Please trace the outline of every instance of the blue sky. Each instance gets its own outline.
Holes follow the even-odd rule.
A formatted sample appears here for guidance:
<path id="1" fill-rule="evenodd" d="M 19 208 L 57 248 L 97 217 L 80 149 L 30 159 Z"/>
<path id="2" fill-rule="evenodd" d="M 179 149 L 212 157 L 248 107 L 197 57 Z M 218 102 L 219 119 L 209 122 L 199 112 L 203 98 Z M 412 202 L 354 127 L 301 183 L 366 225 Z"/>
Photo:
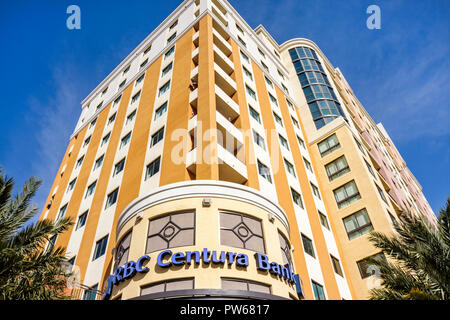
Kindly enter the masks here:
<path id="1" fill-rule="evenodd" d="M 335 67 L 339 67 L 357 96 L 376 122 L 382 122 L 413 173 L 424 188 L 424 192 L 435 213 L 441 208 L 450 194 L 450 0 L 415 1 L 315 0 L 231 0 L 230 2 L 253 29 L 261 23 L 280 44 L 292 38 L 300 37 L 311 39 L 319 46 Z M 182 0 L 123 1 L 99 0 L 93 1 L 75 0 L 70 2 L 53 0 L 33 1 L 18 0 L 7 3 L 3 0 L 0 5 L 0 38 L 3 46 L 0 52 L 0 102 L 1 114 L 0 164 L 7 175 L 15 178 L 17 190 L 33 174 L 45 181 L 34 199 L 40 209 L 43 205 L 81 110 L 80 102 L 152 31 L 180 4 Z M 81 8 L 81 30 L 66 29 L 66 8 L 73 3 Z M 377 4 L 381 10 L 381 30 L 370 30 L 366 28 L 367 6 Z"/>

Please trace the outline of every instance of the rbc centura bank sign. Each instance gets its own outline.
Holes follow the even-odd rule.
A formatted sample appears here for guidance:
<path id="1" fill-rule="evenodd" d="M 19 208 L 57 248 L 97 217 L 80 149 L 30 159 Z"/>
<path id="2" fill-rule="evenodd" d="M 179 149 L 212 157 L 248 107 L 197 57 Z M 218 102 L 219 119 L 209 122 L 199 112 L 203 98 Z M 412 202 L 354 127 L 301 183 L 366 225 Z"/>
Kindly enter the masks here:
<path id="1" fill-rule="evenodd" d="M 177 266 L 190 265 L 194 263 L 198 265 L 202 262 L 207 266 L 212 264 L 217 265 L 234 264 L 238 267 L 246 269 L 249 265 L 249 259 L 248 255 L 240 253 L 211 251 L 205 248 L 201 251 L 173 252 L 170 250 L 165 250 L 159 253 L 157 257 L 156 265 L 162 268 L 169 268 L 172 266 Z M 288 263 L 285 267 L 275 262 L 270 262 L 267 256 L 259 253 L 255 253 L 254 258 L 256 262 L 257 269 L 278 276 L 291 284 L 295 284 L 297 293 L 299 298 L 303 298 L 303 293 L 300 279 L 298 274 L 294 274 L 292 268 Z M 108 287 L 102 299 L 108 299 L 111 295 L 113 286 L 118 284 L 133 277 L 139 273 L 146 273 L 150 271 L 149 267 L 145 266 L 150 259 L 146 254 L 135 261 L 129 261 L 122 266 L 117 268 L 113 275 L 109 276 L 108 281 Z"/>

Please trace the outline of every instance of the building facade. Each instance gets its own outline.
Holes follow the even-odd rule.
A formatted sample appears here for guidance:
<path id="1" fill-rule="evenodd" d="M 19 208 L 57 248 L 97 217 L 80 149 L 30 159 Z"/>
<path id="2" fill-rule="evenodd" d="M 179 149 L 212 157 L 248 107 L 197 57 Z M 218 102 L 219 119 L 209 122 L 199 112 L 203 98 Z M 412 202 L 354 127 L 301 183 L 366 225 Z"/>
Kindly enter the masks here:
<path id="1" fill-rule="evenodd" d="M 97 86 L 82 103 L 82 111 L 42 213 L 41 219 L 56 219 L 69 215 L 76 222 L 71 229 L 54 240 L 54 245 L 66 247 L 66 255 L 75 273 L 72 295 L 81 299 L 170 299 L 179 297 L 254 299 L 366 299 L 369 291 L 376 283 L 364 259 L 379 253 L 366 239 L 371 230 L 391 232 L 398 216 L 407 211 L 435 218 L 419 186 L 383 126 L 374 122 L 355 96 L 339 69 L 334 67 L 313 41 L 298 38 L 279 45 L 261 25 L 253 30 L 226 0 L 186 0 Z"/>

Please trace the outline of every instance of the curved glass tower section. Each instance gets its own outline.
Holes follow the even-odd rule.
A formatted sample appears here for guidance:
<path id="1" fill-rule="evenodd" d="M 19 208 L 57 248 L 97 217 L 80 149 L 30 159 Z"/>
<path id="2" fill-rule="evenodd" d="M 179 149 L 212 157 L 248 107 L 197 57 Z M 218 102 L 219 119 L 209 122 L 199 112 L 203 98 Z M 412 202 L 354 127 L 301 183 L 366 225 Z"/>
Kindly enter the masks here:
<path id="1" fill-rule="evenodd" d="M 307 47 L 297 47 L 289 50 L 290 55 L 306 98 L 315 123 L 317 130 L 336 118 L 340 116 L 345 117 L 335 94 L 329 82 L 315 51 Z"/>

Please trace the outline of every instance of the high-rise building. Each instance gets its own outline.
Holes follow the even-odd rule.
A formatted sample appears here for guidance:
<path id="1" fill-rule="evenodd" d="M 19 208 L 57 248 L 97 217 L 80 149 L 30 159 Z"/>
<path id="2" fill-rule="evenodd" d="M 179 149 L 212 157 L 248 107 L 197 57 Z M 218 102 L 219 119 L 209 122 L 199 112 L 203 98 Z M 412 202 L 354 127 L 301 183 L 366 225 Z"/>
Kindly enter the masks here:
<path id="1" fill-rule="evenodd" d="M 261 25 L 253 30 L 226 0 L 186 0 L 166 19 L 97 86 L 82 103 L 82 110 L 40 218 L 57 219 L 63 216 L 71 216 L 76 224 L 54 243 L 66 247 L 66 255 L 76 272 L 72 296 L 82 299 L 165 299 L 181 297 L 220 297 L 275 299 L 365 299 L 376 282 L 365 259 L 380 252 L 368 242 L 367 235 L 372 230 L 390 233 L 402 212 L 408 211 L 434 219 L 434 215 L 420 188 L 383 126 L 375 123 L 355 96 L 339 69 L 334 67 L 314 42 L 299 37 L 279 45 Z"/>

